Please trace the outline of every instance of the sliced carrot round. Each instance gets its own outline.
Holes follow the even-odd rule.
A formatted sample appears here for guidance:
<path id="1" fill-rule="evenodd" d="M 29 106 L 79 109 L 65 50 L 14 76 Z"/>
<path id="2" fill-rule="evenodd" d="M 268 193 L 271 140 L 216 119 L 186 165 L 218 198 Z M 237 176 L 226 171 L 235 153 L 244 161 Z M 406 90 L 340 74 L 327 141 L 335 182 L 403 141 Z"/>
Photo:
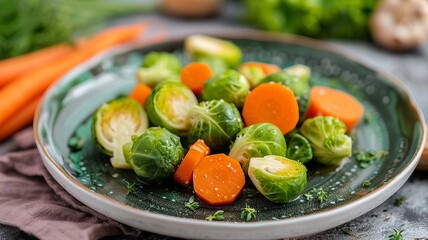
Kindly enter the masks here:
<path id="1" fill-rule="evenodd" d="M 186 155 L 180 164 L 178 168 L 174 174 L 174 180 L 181 185 L 186 187 L 190 185 L 193 175 L 193 171 L 200 161 L 203 158 L 210 154 L 210 150 L 208 146 L 204 142 L 203 140 L 197 140 L 190 148 Z"/>
<path id="2" fill-rule="evenodd" d="M 321 115 L 324 116 L 330 116 L 335 117 L 344 122 L 346 126 L 348 131 L 355 127 L 364 114 L 364 108 L 362 104 L 351 95 L 341 91 L 334 89 L 326 87 L 316 86 L 311 89 L 309 106 L 306 115 L 309 118 Z"/>
<path id="3" fill-rule="evenodd" d="M 204 62 L 192 62 L 183 68 L 181 74 L 181 82 L 187 86 L 196 94 L 197 94 L 201 93 L 205 82 L 213 76 L 213 72 L 208 64 Z"/>
<path id="4" fill-rule="evenodd" d="M 193 185 L 197 196 L 205 202 L 211 205 L 224 205 L 233 203 L 239 195 L 245 184 L 245 177 L 241 167 L 238 161 L 224 154 L 216 154 L 204 157 L 195 168 L 193 174 Z"/>
<path id="5" fill-rule="evenodd" d="M 245 124 L 250 125 L 258 123 L 270 123 L 276 125 L 281 131 L 284 134 L 288 133 L 296 127 L 299 119 L 299 108 L 294 93 L 287 87 L 278 83 L 266 83 L 260 85 L 249 93 L 245 100 L 242 113 Z"/>
<path id="6" fill-rule="evenodd" d="M 145 106 L 145 104 L 148 98 L 152 91 L 152 90 L 150 87 L 143 83 L 137 83 L 137 84 L 134 88 L 129 95 L 130 98 L 135 100 L 141 104 L 143 106 Z"/>

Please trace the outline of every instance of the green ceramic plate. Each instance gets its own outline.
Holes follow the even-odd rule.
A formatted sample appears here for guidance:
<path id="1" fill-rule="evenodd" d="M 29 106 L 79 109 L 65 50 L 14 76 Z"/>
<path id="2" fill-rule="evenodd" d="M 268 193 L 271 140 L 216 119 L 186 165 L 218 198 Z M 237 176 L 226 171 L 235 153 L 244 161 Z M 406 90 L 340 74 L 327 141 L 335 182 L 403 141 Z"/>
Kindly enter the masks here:
<path id="1" fill-rule="evenodd" d="M 47 168 L 58 182 L 75 197 L 97 211 L 126 224 L 146 230 L 162 234 L 188 238 L 243 239 L 275 238 L 297 236 L 318 232 L 341 224 L 367 212 L 380 204 L 401 187 L 416 166 L 422 150 L 424 132 L 423 117 L 405 87 L 396 79 L 373 69 L 317 41 L 301 38 L 245 30 L 219 31 L 210 34 L 232 40 L 242 48 L 245 61 L 259 61 L 277 64 L 283 67 L 299 63 L 311 66 L 313 73 L 313 84 L 333 87 L 350 93 L 365 105 L 366 113 L 365 120 L 360 123 L 354 133 L 354 150 L 383 150 L 389 152 L 388 156 L 377 161 L 365 169 L 360 168 L 353 157 L 344 160 L 340 168 L 328 168 L 312 163 L 308 165 L 308 183 L 305 194 L 316 188 L 323 188 L 328 196 L 324 203 L 301 196 L 286 204 L 274 204 L 266 199 L 248 182 L 242 194 L 233 205 L 216 207 L 201 203 L 201 207 L 193 212 L 183 206 L 194 193 L 191 188 L 181 188 L 171 181 L 161 185 L 148 185 L 140 181 L 132 171 L 116 170 L 111 167 L 108 158 L 97 151 L 90 132 L 90 118 L 95 109 L 105 102 L 122 95 L 126 95 L 135 86 L 134 73 L 146 53 L 150 51 L 170 51 L 177 55 L 184 63 L 189 61 L 183 50 L 183 36 L 151 45 L 127 46 L 102 54 L 76 68 L 49 90 L 35 119 L 37 143 Z M 240 219 L 241 208 L 248 204 L 258 211 L 256 220 L 247 223 Z M 204 218 L 220 209 L 225 210 L 225 220 L 221 222 L 208 222 Z M 81 148 L 70 149 L 76 142 L 81 144 Z M 361 186 L 366 179 L 372 184 L 367 187 Z"/>

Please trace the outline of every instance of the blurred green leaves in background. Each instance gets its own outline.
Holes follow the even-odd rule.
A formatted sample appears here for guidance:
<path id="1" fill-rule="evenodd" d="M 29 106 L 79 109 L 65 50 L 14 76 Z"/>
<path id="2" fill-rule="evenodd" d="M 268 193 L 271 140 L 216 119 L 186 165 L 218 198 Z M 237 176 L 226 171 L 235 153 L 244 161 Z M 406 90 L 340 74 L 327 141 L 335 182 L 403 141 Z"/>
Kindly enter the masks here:
<path id="1" fill-rule="evenodd" d="M 58 43 L 72 41 L 77 31 L 85 31 L 98 27 L 102 20 L 114 16 L 122 14 L 139 12 L 149 10 L 154 7 L 152 1 L 146 1 L 151 3 L 150 4 L 140 1 L 100 0 L 0 0 L 0 59 L 16 56 L 25 53 Z"/>
<path id="2" fill-rule="evenodd" d="M 282 0 L 244 0 L 245 10 L 245 19 L 247 22 L 265 30 L 285 32 L 303 35 L 316 38 L 364 39 L 370 38 L 369 23 L 370 16 L 379 1 L 377 0 Z"/>

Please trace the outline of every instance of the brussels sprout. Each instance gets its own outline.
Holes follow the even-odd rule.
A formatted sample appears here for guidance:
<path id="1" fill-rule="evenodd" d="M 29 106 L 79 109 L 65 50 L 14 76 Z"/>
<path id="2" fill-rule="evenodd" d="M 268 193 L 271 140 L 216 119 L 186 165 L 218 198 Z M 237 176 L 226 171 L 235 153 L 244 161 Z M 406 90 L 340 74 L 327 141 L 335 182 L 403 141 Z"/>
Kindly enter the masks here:
<path id="1" fill-rule="evenodd" d="M 132 168 L 125 160 L 122 150 L 123 145 L 131 141 L 131 136 L 135 134 L 141 134 L 148 128 L 148 119 L 146 113 L 141 105 L 137 102 L 129 98 L 119 98 L 104 104 L 94 113 L 92 121 L 92 135 L 101 151 L 111 157 L 110 161 L 114 168 Z"/>
<path id="2" fill-rule="evenodd" d="M 191 122 L 191 128 L 189 134 L 189 142 L 194 142 L 198 139 L 203 139 L 210 148 L 214 150 L 221 150 L 230 145 L 231 141 L 235 139 L 236 134 L 242 129 L 243 123 L 238 109 L 232 104 L 228 103 L 223 100 L 213 100 L 211 101 L 202 102 L 197 106 L 193 106 L 190 112 Z"/>
<path id="3" fill-rule="evenodd" d="M 211 100 L 220 99 L 226 100 L 224 101 L 235 104 L 238 107 L 242 107 L 246 96 L 247 96 L 250 90 L 250 86 L 248 82 L 243 75 L 234 70 L 227 70 L 220 75 L 216 75 L 204 83 L 202 95 L 203 100 L 207 101 Z"/>
<path id="4" fill-rule="evenodd" d="M 311 75 L 311 70 L 308 66 L 300 64 L 296 64 L 298 65 L 295 65 L 285 68 L 284 71 L 285 72 L 289 74 L 294 75 L 305 81 L 305 82 L 309 82 Z"/>
<path id="5" fill-rule="evenodd" d="M 180 82 L 168 81 L 160 84 L 154 88 L 147 101 L 147 109 L 150 121 L 157 126 L 163 127 L 180 136 L 186 136 L 190 128 L 190 123 L 189 112 L 192 107 L 198 103 L 196 98 L 192 91 L 186 86 Z"/>
<path id="6" fill-rule="evenodd" d="M 306 174 L 307 170 L 305 166 L 300 162 L 288 159 L 280 156 L 269 155 L 262 158 L 251 158 L 248 173 L 251 180 L 260 193 L 264 195 L 268 199 L 273 202 L 280 203 L 288 202 L 300 194 L 306 186 L 307 180 Z"/>
<path id="7" fill-rule="evenodd" d="M 180 142 L 180 138 L 167 130 L 159 127 L 150 127 L 146 132 L 139 136 L 134 136 L 132 139 L 132 143 L 129 143 L 123 146 L 123 151 L 127 162 L 131 165 L 137 176 L 146 181 L 163 181 L 173 174 L 183 158 L 184 154 L 184 150 Z"/>
<path id="8" fill-rule="evenodd" d="M 244 173 L 247 173 L 249 164 L 251 158 L 256 157 L 262 157 L 268 155 L 274 155 L 285 156 L 286 150 L 286 141 L 285 141 L 281 131 L 275 125 L 268 123 L 259 123 L 247 127 L 243 129 L 237 134 L 235 142 L 232 144 L 229 156 L 239 161 L 242 166 Z"/>
<path id="9" fill-rule="evenodd" d="M 193 35 L 186 38 L 185 43 L 185 48 L 186 52 L 190 55 L 192 59 L 196 60 L 202 57 L 214 57 L 222 59 L 226 63 L 228 67 L 233 68 L 237 66 L 240 62 L 242 57 L 241 49 L 236 45 L 229 41 L 203 35 Z"/>
<path id="10" fill-rule="evenodd" d="M 338 165 L 344 157 L 350 157 L 352 153 L 352 138 L 346 135 L 346 125 L 341 121 L 333 117 L 327 116 L 321 116 L 305 120 L 300 128 L 300 132 L 310 141 L 315 159 L 319 162 L 326 165 Z"/>
<path id="11" fill-rule="evenodd" d="M 214 57 L 201 57 L 197 59 L 195 59 L 195 61 L 200 62 L 204 62 L 208 64 L 211 68 L 215 75 L 217 74 L 221 74 L 222 73 L 228 69 L 228 67 L 224 61 L 222 59 Z"/>
<path id="12" fill-rule="evenodd" d="M 300 162 L 304 164 L 305 163 L 309 162 L 313 157 L 312 149 L 310 143 L 305 137 L 300 134 L 296 132 L 292 132 L 288 134 L 287 134 L 285 138 L 285 139 L 287 143 L 287 151 L 285 156 L 290 159 L 292 159 Z"/>
<path id="13" fill-rule="evenodd" d="M 298 102 L 300 119 L 303 119 L 308 106 L 309 100 L 310 87 L 309 83 L 296 76 L 283 72 L 278 72 L 280 73 L 275 73 L 268 76 L 261 80 L 259 84 L 273 82 L 280 83 L 288 87 L 292 90 L 295 95 Z"/>
<path id="14" fill-rule="evenodd" d="M 137 79 L 142 82 L 152 87 L 156 86 L 159 83 L 168 80 L 179 80 L 182 65 L 178 58 L 174 55 L 170 53 L 164 52 L 151 52 L 146 55 L 143 63 L 141 67 L 137 71 Z"/>
<path id="15" fill-rule="evenodd" d="M 262 79 L 266 77 L 266 75 L 262 69 L 258 66 L 250 65 L 243 65 L 239 70 L 239 71 L 242 75 L 246 77 L 246 78 L 250 84 L 251 88 L 255 88 L 259 83 Z"/>

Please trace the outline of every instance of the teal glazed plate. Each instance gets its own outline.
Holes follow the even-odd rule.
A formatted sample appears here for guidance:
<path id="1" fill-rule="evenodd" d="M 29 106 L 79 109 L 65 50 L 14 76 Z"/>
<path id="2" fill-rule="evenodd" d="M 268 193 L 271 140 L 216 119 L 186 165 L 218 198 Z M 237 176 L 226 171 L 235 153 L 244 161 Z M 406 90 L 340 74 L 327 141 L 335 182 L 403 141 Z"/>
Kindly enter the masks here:
<path id="1" fill-rule="evenodd" d="M 312 84 L 328 86 L 348 92 L 357 98 L 365 107 L 365 118 L 351 134 L 354 140 L 353 150 L 385 150 L 389 154 L 364 169 L 359 167 L 354 157 L 344 159 L 339 168 L 328 168 L 312 163 L 308 164 L 308 183 L 304 193 L 287 204 L 275 204 L 264 198 L 248 180 L 244 190 L 235 203 L 227 206 L 210 206 L 200 201 L 190 187 L 185 189 L 169 181 L 161 185 L 149 185 L 139 180 L 131 170 L 116 170 L 111 167 L 108 157 L 97 151 L 90 129 L 92 113 L 103 103 L 129 93 L 135 84 L 135 72 L 147 51 L 166 51 L 174 53 L 185 63 L 190 61 L 183 51 L 184 36 L 178 36 L 154 43 L 145 43 L 123 46 L 107 51 L 80 65 L 66 75 L 48 91 L 35 117 L 35 132 L 37 145 L 46 167 L 53 177 L 72 195 L 84 204 L 105 215 L 125 224 L 144 230 L 160 234 L 184 238 L 201 239 L 273 239 L 303 236 L 326 230 L 347 222 L 371 210 L 386 200 L 404 184 L 416 166 L 423 150 L 425 130 L 424 119 L 411 94 L 401 82 L 390 75 L 381 72 L 326 44 L 306 38 L 240 29 L 222 29 L 203 33 L 231 40 L 242 48 L 244 55 L 243 61 L 258 61 L 277 64 L 283 68 L 298 63 L 309 65 L 313 72 Z M 241 210 L 247 204 L 257 210 L 256 219 L 246 222 L 240 218 Z M 314 189 L 322 188 L 327 194 L 326 201 L 321 202 L 309 196 Z M 202 205 L 195 212 L 183 207 L 192 195 Z M 225 219 L 221 221 L 208 221 L 204 219 L 218 210 L 224 210 Z M 371 182 L 370 186 L 362 186 L 365 180 Z"/>

